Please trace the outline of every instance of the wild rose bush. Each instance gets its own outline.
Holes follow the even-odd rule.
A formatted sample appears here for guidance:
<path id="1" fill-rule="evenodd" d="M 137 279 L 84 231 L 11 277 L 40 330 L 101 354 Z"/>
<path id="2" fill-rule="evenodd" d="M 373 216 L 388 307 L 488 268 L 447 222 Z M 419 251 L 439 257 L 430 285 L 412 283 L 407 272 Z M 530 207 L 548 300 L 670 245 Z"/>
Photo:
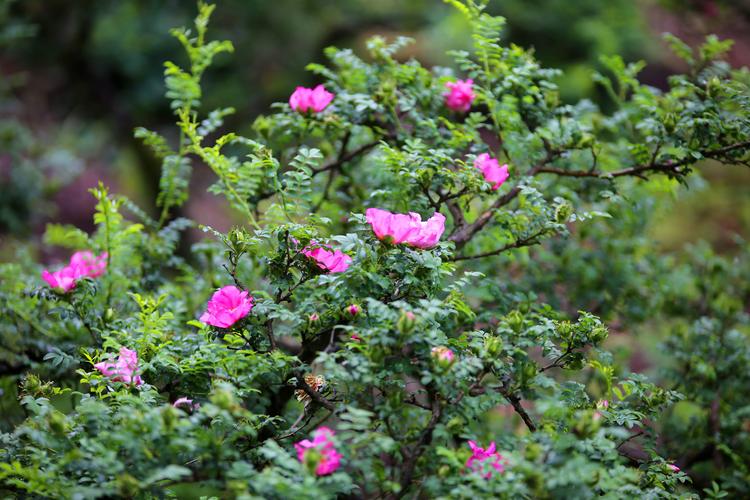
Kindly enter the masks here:
<path id="1" fill-rule="evenodd" d="M 451 2 L 468 17 L 475 33 L 472 52 L 455 52 L 456 69 L 424 67 L 395 57 L 408 40 L 373 38 L 363 58 L 349 50 L 327 49 L 330 65 L 310 64 L 321 84 L 289 90 L 291 97 L 254 122 L 251 136 L 219 132 L 231 108 L 203 111 L 201 79 L 216 55 L 233 50 L 230 41 L 209 41 L 207 23 L 214 6 L 200 4 L 194 30 L 173 31 L 187 53 L 187 65 L 166 62 L 165 79 L 180 138 L 177 144 L 146 128 L 135 131 L 163 162 L 157 218 L 102 186 L 95 188 L 97 230 L 92 236 L 70 226 L 50 225 L 44 241 L 85 253 L 51 273 L 25 255 L 2 267 L 2 337 L 17 355 L 10 367 L 24 374 L 19 393 L 28 417 L 0 439 L 0 488 L 9 495 L 60 498 L 132 497 L 347 498 L 643 498 L 696 497 L 702 485 L 715 481 L 708 494 L 748 493 L 748 396 L 740 389 L 748 384 L 747 254 L 730 263 L 710 254 L 683 263 L 653 255 L 643 229 L 654 187 L 668 179 L 684 181 L 701 159 L 741 165 L 750 161 L 748 77 L 719 60 L 730 44 L 711 38 L 696 53 L 674 38 L 671 46 L 690 64 L 691 74 L 671 77 L 667 92 L 640 85 L 635 76 L 643 66 L 605 57 L 609 75 L 596 75 L 617 108 L 605 114 L 588 101 L 568 106 L 559 102 L 554 70 L 541 68 L 528 50 L 499 43 L 503 20 L 483 14 L 480 4 Z M 627 370 L 606 347 L 609 320 L 631 331 L 653 318 L 674 317 L 679 331 L 668 342 L 676 360 L 672 383 L 657 384 Z M 211 168 L 217 180 L 209 190 L 237 211 L 244 223 L 225 234 L 173 214 L 187 200 L 191 168 Z M 182 231 L 197 225 L 209 236 L 184 254 L 177 252 Z M 674 422 L 674 407 L 685 403 L 696 407 L 697 423 Z M 696 433 L 706 410 L 710 433 Z M 701 341 L 697 363 L 690 352 Z"/>

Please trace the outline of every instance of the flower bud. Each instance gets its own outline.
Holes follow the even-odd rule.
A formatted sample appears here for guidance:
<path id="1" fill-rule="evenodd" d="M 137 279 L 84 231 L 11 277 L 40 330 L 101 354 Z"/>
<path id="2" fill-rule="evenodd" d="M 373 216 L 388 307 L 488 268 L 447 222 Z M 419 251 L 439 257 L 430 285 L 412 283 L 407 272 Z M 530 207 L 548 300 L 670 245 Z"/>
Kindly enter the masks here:
<path id="1" fill-rule="evenodd" d="M 501 338 L 496 336 L 489 336 L 485 338 L 484 349 L 486 353 L 489 357 L 496 357 L 502 350 L 503 346 L 503 342 Z"/>
<path id="2" fill-rule="evenodd" d="M 416 316 L 412 311 L 402 312 L 397 324 L 397 327 L 400 332 L 404 334 L 409 333 L 414 327 L 416 323 Z"/>
<path id="3" fill-rule="evenodd" d="M 518 333 L 522 330 L 524 319 L 523 315 L 517 310 L 513 310 L 506 317 L 508 324 L 514 332 Z"/>
<path id="4" fill-rule="evenodd" d="M 316 322 L 319 320 L 319 316 L 317 313 L 313 313 L 309 315 L 309 320 L 312 324 L 312 322 Z"/>
<path id="5" fill-rule="evenodd" d="M 361 308 L 356 304 L 350 304 L 346 309 L 347 312 L 353 317 L 357 315 L 361 312 Z"/>
<path id="6" fill-rule="evenodd" d="M 455 360 L 455 354 L 448 348 L 444 346 L 441 346 L 432 348 L 431 354 L 438 367 L 444 369 L 448 369 L 454 364 Z"/>
<path id="7" fill-rule="evenodd" d="M 573 212 L 573 208 L 568 202 L 563 202 L 558 205 L 555 208 L 554 218 L 557 223 L 562 224 L 566 223 L 569 219 Z"/>

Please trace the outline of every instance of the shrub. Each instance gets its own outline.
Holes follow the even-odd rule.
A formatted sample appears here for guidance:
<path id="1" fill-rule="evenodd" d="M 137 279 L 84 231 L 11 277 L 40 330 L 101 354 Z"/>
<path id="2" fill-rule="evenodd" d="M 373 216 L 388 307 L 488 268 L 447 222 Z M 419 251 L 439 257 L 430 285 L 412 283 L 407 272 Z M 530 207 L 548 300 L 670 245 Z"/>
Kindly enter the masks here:
<path id="1" fill-rule="evenodd" d="M 68 285 L 42 285 L 39 266 L 24 257 L 2 266 L 2 336 L 11 353 L 3 368 L 25 374 L 19 393 L 28 418 L 0 438 L 0 487 L 10 494 L 44 497 L 163 497 L 325 498 L 696 497 L 684 470 L 708 456 L 734 466 L 731 472 L 710 472 L 711 495 L 748 492 L 747 401 L 738 372 L 747 366 L 746 268 L 709 255 L 697 267 L 641 253 L 650 248 L 641 227 L 656 185 L 685 180 L 702 159 L 738 165 L 748 162 L 750 121 L 746 73 L 734 71 L 719 59 L 731 45 L 712 37 L 695 53 L 673 37 L 669 43 L 690 65 L 690 74 L 672 77 L 665 92 L 638 84 L 639 64 L 605 57 L 608 73 L 594 75 L 618 107 L 606 115 L 589 102 L 561 105 L 553 70 L 542 68 L 527 50 L 498 43 L 504 20 L 485 14 L 481 5 L 451 1 L 474 27 L 472 52 L 454 52 L 458 73 L 395 58 L 408 39 L 372 38 L 364 59 L 350 50 L 327 49 L 330 65 L 309 65 L 325 87 L 295 90 L 293 99 L 254 121 L 252 137 L 219 131 L 232 108 L 203 112 L 201 79 L 214 58 L 232 50 L 231 42 L 208 40 L 207 25 L 213 6 L 200 4 L 194 30 L 175 30 L 189 64 L 165 63 L 165 83 L 180 134 L 178 143 L 143 127 L 135 131 L 163 164 L 155 219 L 125 198 L 96 186 L 95 234 L 60 225 L 48 226 L 46 243 L 94 253 L 77 255 L 62 269 Z M 607 346 L 609 328 L 599 317 L 631 323 L 671 315 L 681 319 L 670 341 L 678 384 L 658 385 L 618 364 Z M 236 210 L 243 223 L 226 233 L 198 225 L 210 238 L 193 245 L 188 256 L 177 252 L 182 233 L 197 223 L 171 215 L 187 200 L 191 168 L 211 168 L 217 180 L 209 189 Z M 694 406 L 711 433 L 689 433 L 674 404 Z M 720 388 L 720 377 L 735 378 Z"/>

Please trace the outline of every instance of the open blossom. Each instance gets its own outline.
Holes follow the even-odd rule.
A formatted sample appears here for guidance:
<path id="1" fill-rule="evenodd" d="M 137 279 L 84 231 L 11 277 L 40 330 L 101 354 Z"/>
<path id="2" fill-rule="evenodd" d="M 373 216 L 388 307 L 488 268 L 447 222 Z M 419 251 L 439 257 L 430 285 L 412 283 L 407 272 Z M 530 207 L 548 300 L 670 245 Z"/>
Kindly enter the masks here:
<path id="1" fill-rule="evenodd" d="M 332 439 L 334 435 L 334 431 L 326 427 L 320 427 L 314 431 L 312 441 L 306 439 L 295 444 L 299 462 L 305 463 L 309 453 L 314 450 L 313 458 L 317 458 L 317 463 L 315 469 L 316 475 L 321 476 L 330 474 L 334 472 L 340 467 L 340 463 L 342 456 L 335 448 Z"/>
<path id="2" fill-rule="evenodd" d="M 61 292 L 66 293 L 74 288 L 77 280 L 79 277 L 76 269 L 70 266 L 67 266 L 57 271 L 51 272 L 45 269 L 42 273 L 42 278 L 48 283 L 50 287 Z"/>
<path id="3" fill-rule="evenodd" d="M 503 456 L 496 452 L 496 446 L 493 441 L 486 449 L 481 448 L 473 441 L 468 442 L 473 454 L 466 461 L 466 467 L 475 472 L 482 472 L 485 479 L 489 479 L 493 473 L 490 467 L 499 473 L 503 473 L 505 469 L 505 460 Z"/>
<path id="4" fill-rule="evenodd" d="M 135 374 L 138 368 L 138 357 L 136 351 L 121 346 L 118 358 L 115 362 L 103 362 L 97 363 L 93 366 L 106 377 L 110 378 L 114 381 L 118 381 L 130 384 L 141 385 L 143 382 L 140 376 Z"/>
<path id="5" fill-rule="evenodd" d="M 79 276 L 95 278 L 103 274 L 106 270 L 108 254 L 105 252 L 98 256 L 96 256 L 91 252 L 86 250 L 75 252 L 70 259 L 70 266 L 76 268 Z"/>
<path id="6" fill-rule="evenodd" d="M 107 261 L 107 253 L 96 256 L 89 250 L 75 252 L 71 257 L 68 265 L 54 272 L 50 272 L 45 269 L 42 273 L 42 278 L 48 283 L 50 287 L 66 294 L 75 287 L 77 280 L 86 277 L 94 278 L 103 274 L 106 269 Z"/>
<path id="7" fill-rule="evenodd" d="M 449 90 L 444 95 L 446 106 L 452 110 L 465 112 L 469 110 L 473 101 L 476 97 L 473 91 L 473 79 L 468 79 L 466 80 L 458 80 L 454 82 L 446 82 L 445 87 Z"/>
<path id="8" fill-rule="evenodd" d="M 445 229 L 445 216 L 437 212 L 429 219 L 423 222 L 419 214 L 412 212 L 406 214 L 394 213 L 376 208 L 368 208 L 366 212 L 366 220 L 371 226 L 378 239 L 388 241 L 394 244 L 406 243 L 411 246 L 424 249 L 431 248 L 437 244 Z"/>
<path id="9" fill-rule="evenodd" d="M 241 319 L 248 315 L 253 307 L 253 297 L 249 296 L 247 291 L 243 291 L 233 285 L 229 285 L 222 288 L 215 292 L 209 301 L 207 307 L 207 311 L 200 317 L 200 321 L 207 324 L 221 328 L 227 328 L 231 326 Z"/>
<path id="10" fill-rule="evenodd" d="M 330 272 L 337 273 L 346 271 L 350 264 L 352 258 L 339 250 L 332 250 L 327 246 L 319 246 L 316 248 L 311 249 L 307 247 L 301 251 L 302 254 L 314 260 L 319 267 Z"/>
<path id="11" fill-rule="evenodd" d="M 323 111 L 330 103 L 334 99 L 334 94 L 326 90 L 323 85 L 317 85 L 314 89 L 298 86 L 289 98 L 289 105 L 294 110 L 302 113 L 310 111 L 319 112 Z"/>
<path id="12" fill-rule="evenodd" d="M 493 190 L 497 190 L 509 177 L 508 165 L 506 164 L 500 166 L 498 160 L 486 153 L 482 153 L 475 158 L 474 166 L 481 171 L 486 181 L 491 184 Z"/>
<path id="13" fill-rule="evenodd" d="M 200 403 L 194 403 L 192 399 L 185 397 L 181 397 L 174 401 L 175 402 L 171 405 L 175 408 L 179 408 L 181 407 L 192 411 L 196 410 L 200 408 Z"/>

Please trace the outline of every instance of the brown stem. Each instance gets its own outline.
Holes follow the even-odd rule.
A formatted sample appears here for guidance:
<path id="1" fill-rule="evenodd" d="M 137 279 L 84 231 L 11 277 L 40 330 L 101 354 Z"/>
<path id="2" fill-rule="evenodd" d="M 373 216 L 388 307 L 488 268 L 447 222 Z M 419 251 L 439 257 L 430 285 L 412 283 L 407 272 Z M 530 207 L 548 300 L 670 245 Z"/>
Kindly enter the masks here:
<path id="1" fill-rule="evenodd" d="M 400 482 L 401 488 L 398 494 L 389 496 L 388 498 L 401 498 L 405 496 L 412 481 L 417 461 L 425 447 L 429 445 L 432 440 L 434 430 L 441 417 L 442 411 L 442 407 L 434 391 L 428 387 L 428 393 L 430 397 L 431 416 L 427 425 L 420 435 L 419 439 L 413 448 L 409 451 L 406 459 L 403 464 Z"/>
<path id="2" fill-rule="evenodd" d="M 497 255 L 511 249 L 533 245 L 539 243 L 538 238 L 546 233 L 546 228 L 544 228 L 527 237 L 519 239 L 511 243 L 509 243 L 495 250 L 473 255 L 455 256 L 447 260 L 451 261 L 457 261 L 482 258 Z"/>
<path id="3" fill-rule="evenodd" d="M 625 168 L 616 171 L 608 172 L 593 170 L 584 171 L 582 170 L 568 170 L 550 167 L 543 167 L 537 170 L 538 173 L 547 173 L 570 177 L 608 178 L 612 178 L 624 176 L 635 176 L 644 178 L 643 174 L 650 171 L 665 173 L 673 173 L 677 174 L 681 173 L 680 167 L 694 163 L 697 161 L 694 157 L 690 156 L 681 160 L 664 163 L 656 163 L 654 158 L 648 164 Z M 750 148 L 750 141 L 745 141 L 720 148 L 701 152 L 701 155 L 705 158 L 716 158 L 736 150 L 746 148 Z"/>
<path id="4" fill-rule="evenodd" d="M 331 412 L 335 412 L 335 407 L 332 402 L 327 399 L 318 392 L 314 390 L 304 381 L 304 377 L 298 377 L 297 380 L 296 388 L 303 390 L 313 401 L 322 406 Z"/>

